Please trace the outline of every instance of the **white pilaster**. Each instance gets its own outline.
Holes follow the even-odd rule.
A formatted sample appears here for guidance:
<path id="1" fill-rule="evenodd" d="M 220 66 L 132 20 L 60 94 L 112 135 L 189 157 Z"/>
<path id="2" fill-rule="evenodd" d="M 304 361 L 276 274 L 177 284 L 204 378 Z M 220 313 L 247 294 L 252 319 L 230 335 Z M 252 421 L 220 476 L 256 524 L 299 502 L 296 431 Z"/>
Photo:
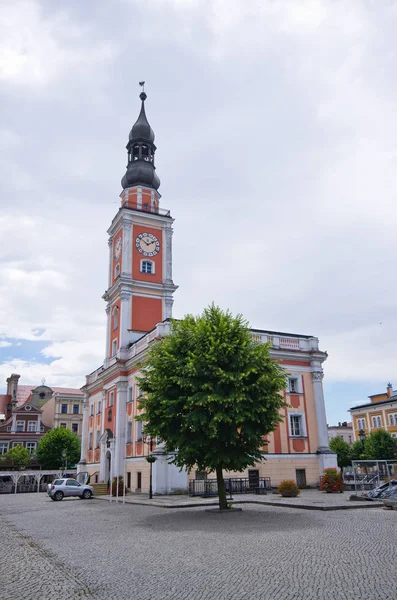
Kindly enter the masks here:
<path id="1" fill-rule="evenodd" d="M 123 233 L 122 240 L 123 238 L 122 247 L 122 274 L 132 277 L 132 222 L 128 220 L 123 220 Z"/>
<path id="2" fill-rule="evenodd" d="M 41 418 L 41 414 L 39 414 L 37 418 L 36 433 L 36 434 L 40 434 L 41 424 L 42 423 Z"/>
<path id="3" fill-rule="evenodd" d="M 113 254 L 113 236 L 110 236 L 108 240 L 109 252 L 109 260 L 108 281 L 108 287 L 109 289 L 112 285 L 112 274 Z"/>
<path id="4" fill-rule="evenodd" d="M 171 226 L 169 226 L 164 228 L 165 246 L 164 257 L 163 270 L 164 268 L 163 275 L 164 283 L 172 283 L 172 240 L 173 230 Z M 163 241 L 164 244 L 164 238 Z"/>
<path id="5" fill-rule="evenodd" d="M 164 299 L 164 319 L 168 319 L 172 317 L 172 311 L 173 303 L 174 301 L 172 296 L 166 296 Z"/>
<path id="6" fill-rule="evenodd" d="M 105 441 L 101 441 L 100 448 L 101 448 L 100 455 L 100 471 L 99 480 L 100 482 L 104 482 L 106 483 L 105 479 L 106 471 L 106 461 L 107 445 Z"/>
<path id="7" fill-rule="evenodd" d="M 80 460 L 78 464 L 78 472 L 83 471 L 85 467 L 87 460 L 88 431 L 88 426 L 89 404 L 89 399 L 88 394 L 84 394 L 83 407 L 82 437 L 81 440 L 81 455 Z"/>
<path id="8" fill-rule="evenodd" d="M 110 356 L 110 340 L 111 320 L 111 307 L 109 303 L 106 307 L 107 322 L 106 327 L 106 339 L 105 358 L 105 362 Z"/>
<path id="9" fill-rule="evenodd" d="M 131 322 L 131 303 L 130 305 L 131 293 L 124 291 L 120 295 L 120 321 L 119 325 L 120 329 L 120 335 L 119 340 L 120 344 L 120 348 L 126 348 L 129 342 L 129 330 Z"/>
<path id="10" fill-rule="evenodd" d="M 318 451 L 330 451 L 329 448 L 327 426 L 326 416 L 322 382 L 323 376 L 322 370 L 312 371 L 312 378 L 314 398 L 318 437 Z"/>
<path id="11" fill-rule="evenodd" d="M 13 413 L 12 418 L 11 433 L 15 433 L 16 431 L 16 414 L 14 414 Z"/>
<path id="12" fill-rule="evenodd" d="M 126 410 L 128 387 L 128 381 L 121 381 L 116 384 L 117 392 L 116 417 L 115 430 L 116 428 L 115 437 L 115 448 L 114 457 L 112 457 L 114 470 L 113 471 L 113 476 L 122 475 L 124 471 L 125 447 L 126 443 L 125 436 L 125 430 Z"/>

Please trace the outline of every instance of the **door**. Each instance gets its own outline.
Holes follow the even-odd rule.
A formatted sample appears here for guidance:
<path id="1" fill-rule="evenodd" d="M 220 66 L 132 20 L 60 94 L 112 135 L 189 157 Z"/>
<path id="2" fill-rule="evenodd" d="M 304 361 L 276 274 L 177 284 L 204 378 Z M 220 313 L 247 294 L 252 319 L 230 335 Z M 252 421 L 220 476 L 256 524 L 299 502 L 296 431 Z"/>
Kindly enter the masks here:
<path id="1" fill-rule="evenodd" d="M 298 486 L 298 487 L 302 487 L 306 486 L 306 473 L 305 469 L 296 469 L 296 482 Z"/>
<path id="2" fill-rule="evenodd" d="M 249 488 L 250 490 L 254 490 L 258 488 L 259 486 L 259 470 L 249 470 L 248 472 Z"/>

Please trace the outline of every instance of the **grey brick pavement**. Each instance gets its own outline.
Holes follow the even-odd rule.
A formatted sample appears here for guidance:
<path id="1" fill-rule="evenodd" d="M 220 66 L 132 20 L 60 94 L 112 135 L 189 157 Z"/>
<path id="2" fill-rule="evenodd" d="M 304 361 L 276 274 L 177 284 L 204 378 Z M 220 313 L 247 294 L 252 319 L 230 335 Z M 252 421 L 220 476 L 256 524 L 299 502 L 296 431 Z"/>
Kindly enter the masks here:
<path id="1" fill-rule="evenodd" d="M 181 509 L 174 511 L 148 506 L 109 504 L 99 500 L 84 501 L 69 499 L 55 503 L 42 494 L 0 495 L 0 541 L 2 553 L 0 564 L 0 596 L 2 600 L 73 600 L 80 598 L 130 600 L 236 600 L 248 598 L 256 600 L 291 599 L 340 600 L 396 599 L 397 513 L 381 509 L 327 512 L 254 505 L 245 505 L 242 512 L 220 514 L 199 508 Z"/>

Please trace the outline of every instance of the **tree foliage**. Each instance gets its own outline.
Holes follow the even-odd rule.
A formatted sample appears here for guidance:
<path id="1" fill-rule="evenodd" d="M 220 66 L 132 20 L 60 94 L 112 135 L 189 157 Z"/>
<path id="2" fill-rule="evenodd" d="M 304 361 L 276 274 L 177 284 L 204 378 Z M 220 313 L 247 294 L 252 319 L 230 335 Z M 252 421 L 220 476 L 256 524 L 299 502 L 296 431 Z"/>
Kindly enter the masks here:
<path id="1" fill-rule="evenodd" d="M 397 457 L 397 440 L 391 436 L 389 432 L 382 430 L 376 430 L 365 437 L 364 446 L 364 453 L 367 460 L 391 460 Z"/>
<path id="2" fill-rule="evenodd" d="M 337 436 L 330 440 L 329 445 L 330 449 L 337 454 L 337 460 L 339 468 L 342 469 L 347 466 L 351 465 L 351 446 L 344 440 Z"/>
<path id="3" fill-rule="evenodd" d="M 42 468 L 58 469 L 63 467 L 66 463 L 70 465 L 77 463 L 80 458 L 80 440 L 76 435 L 66 428 L 55 428 L 42 437 L 37 447 L 35 456 Z M 63 451 L 67 452 L 65 458 L 63 458 Z"/>
<path id="4" fill-rule="evenodd" d="M 21 445 L 17 445 L 6 452 L 3 456 L 4 462 L 10 462 L 12 466 L 23 470 L 28 466 L 31 461 L 31 455 L 27 449 Z"/>
<path id="5" fill-rule="evenodd" d="M 222 470 L 231 471 L 241 471 L 263 459 L 263 436 L 272 432 L 283 419 L 280 409 L 286 405 L 280 392 L 285 386 L 285 376 L 283 368 L 270 358 L 269 345 L 255 342 L 247 323 L 239 314 L 236 318 L 212 304 L 198 318 L 188 314 L 182 321 L 172 321 L 170 334 L 153 345 L 148 355 L 140 380 L 140 388 L 146 393 L 140 403 L 147 433 L 162 439 L 168 451 L 178 451 L 174 460 L 177 466 L 217 472 L 220 509 L 227 506 Z"/>

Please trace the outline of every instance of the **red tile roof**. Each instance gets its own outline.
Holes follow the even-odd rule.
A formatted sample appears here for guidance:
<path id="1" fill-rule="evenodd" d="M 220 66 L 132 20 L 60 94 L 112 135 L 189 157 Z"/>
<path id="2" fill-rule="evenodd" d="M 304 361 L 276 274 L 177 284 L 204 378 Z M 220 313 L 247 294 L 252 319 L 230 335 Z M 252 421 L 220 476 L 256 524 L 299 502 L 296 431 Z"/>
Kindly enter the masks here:
<path id="1" fill-rule="evenodd" d="M 18 385 L 16 398 L 17 400 L 17 405 L 19 406 L 25 403 L 30 396 L 32 391 L 39 386 L 29 385 Z M 47 386 L 53 390 L 54 394 L 58 394 L 81 395 L 82 393 L 80 389 L 72 388 L 68 388 Z"/>

